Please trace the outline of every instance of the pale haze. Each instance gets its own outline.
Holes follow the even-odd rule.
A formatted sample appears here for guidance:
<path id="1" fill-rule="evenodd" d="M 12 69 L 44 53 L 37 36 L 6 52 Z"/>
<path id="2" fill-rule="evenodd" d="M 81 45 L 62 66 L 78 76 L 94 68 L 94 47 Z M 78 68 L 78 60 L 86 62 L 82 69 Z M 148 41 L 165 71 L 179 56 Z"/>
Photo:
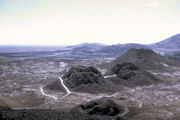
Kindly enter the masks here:
<path id="1" fill-rule="evenodd" d="M 138 43 L 145 44 L 154 43 L 165 39 L 180 32 L 180 0 L 0 0 L 0 45 L 69 45 L 78 44 L 86 42 L 91 43 L 115 44 L 130 43 Z"/>

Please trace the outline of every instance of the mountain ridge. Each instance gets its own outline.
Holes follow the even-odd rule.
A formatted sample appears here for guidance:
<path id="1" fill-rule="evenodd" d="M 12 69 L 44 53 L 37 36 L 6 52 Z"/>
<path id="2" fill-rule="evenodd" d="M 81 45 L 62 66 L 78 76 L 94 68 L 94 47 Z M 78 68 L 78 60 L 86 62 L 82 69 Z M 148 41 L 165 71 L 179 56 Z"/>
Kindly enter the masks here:
<path id="1" fill-rule="evenodd" d="M 129 50 L 126 53 L 112 61 L 113 62 L 103 64 L 99 66 L 106 69 L 107 68 L 111 68 L 115 65 L 117 64 L 121 64 L 125 62 L 129 62 L 135 64 L 137 66 L 142 68 L 146 70 L 159 70 L 166 71 L 166 69 L 169 69 L 165 66 L 174 66 L 178 65 L 177 62 L 173 61 L 174 60 L 169 60 L 169 59 L 157 53 L 150 49 L 137 49 L 133 48 Z"/>
<path id="2" fill-rule="evenodd" d="M 175 34 L 177 35 L 174 35 L 166 39 L 159 42 L 155 43 L 150 46 L 152 46 L 156 48 L 172 49 L 179 49 L 180 47 L 180 34 Z"/>
<path id="3" fill-rule="evenodd" d="M 0 52 L 0 56 L 5 57 L 13 58 L 26 57 L 58 57 L 58 58 L 62 57 L 62 55 L 67 58 L 101 58 L 106 57 L 115 58 L 120 56 L 130 49 L 133 48 L 141 49 L 142 48 L 148 48 L 153 50 L 159 53 L 166 54 L 166 53 L 170 54 L 171 53 L 180 52 L 180 33 L 169 38 L 164 40 L 157 43 L 147 45 L 143 44 L 130 43 L 124 44 L 106 45 L 99 43 L 84 43 L 72 46 L 58 47 L 60 48 L 57 47 L 53 49 L 51 48 L 50 50 L 52 51 L 47 51 L 43 49 L 41 49 L 43 51 L 39 51 L 39 50 L 40 48 L 36 48 L 38 51 L 34 51 L 33 48 L 35 47 L 29 48 L 28 52 L 19 52 L 23 50 L 21 49 L 17 49 L 17 53 L 13 47 L 13 53 L 11 48 L 8 48 L 0 47 L 0 51 L 4 51 L 5 52 Z M 7 51 L 10 50 L 10 52 Z"/>

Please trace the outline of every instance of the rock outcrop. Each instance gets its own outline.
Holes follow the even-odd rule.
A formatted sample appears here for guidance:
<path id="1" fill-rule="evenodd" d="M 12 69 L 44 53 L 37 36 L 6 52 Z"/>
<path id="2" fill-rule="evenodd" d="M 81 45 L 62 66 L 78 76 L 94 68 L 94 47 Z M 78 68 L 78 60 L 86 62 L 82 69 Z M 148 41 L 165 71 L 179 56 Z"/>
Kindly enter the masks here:
<path id="1" fill-rule="evenodd" d="M 112 70 L 112 73 L 117 74 L 118 77 L 124 79 L 129 79 L 134 76 L 135 76 L 134 70 L 135 71 L 139 70 L 139 68 L 133 64 L 128 62 L 126 63 L 121 64 L 117 64 L 112 68 L 111 72 Z"/>
<path id="2" fill-rule="evenodd" d="M 129 50 L 126 53 L 112 61 L 112 62 L 100 65 L 100 67 L 107 69 L 114 67 L 117 64 L 121 64 L 127 62 L 132 63 L 140 68 L 144 69 L 145 70 L 165 71 L 169 71 L 169 67 L 166 66 L 179 66 L 179 63 L 176 62 L 167 58 L 166 57 L 159 54 L 150 49 L 135 49 L 133 48 Z"/>
<path id="3" fill-rule="evenodd" d="M 70 91 L 75 92 L 89 93 L 93 94 L 106 93 L 106 94 L 111 93 L 111 94 L 117 91 L 119 91 L 123 89 L 123 88 L 119 83 L 118 85 L 110 82 L 112 81 L 108 79 L 106 79 L 102 76 L 101 72 L 100 72 L 95 68 L 91 66 L 87 67 L 83 66 L 75 66 L 71 68 L 70 68 L 68 72 L 66 72 L 62 78 L 64 83 L 68 88 Z M 44 88 L 46 89 L 63 91 L 66 92 L 61 83 L 59 79 L 58 79 L 45 86 Z"/>
<path id="4" fill-rule="evenodd" d="M 91 101 L 87 103 L 81 105 L 76 108 L 78 109 L 83 113 L 90 115 L 94 115 L 109 116 L 118 116 L 118 114 L 120 114 L 124 112 L 124 107 L 117 104 L 115 102 L 111 100 L 105 100 L 99 99 L 101 100 L 97 100 Z"/>
<path id="5" fill-rule="evenodd" d="M 62 78 L 63 78 L 65 82 L 68 86 L 68 87 L 73 88 L 78 87 L 82 85 L 91 84 L 96 84 L 100 85 L 104 83 L 104 81 L 101 73 L 95 68 L 91 66 L 90 67 L 80 66 L 75 66 L 77 67 L 73 67 L 66 73 L 65 74 Z"/>
<path id="6" fill-rule="evenodd" d="M 108 116 L 103 116 L 93 115 L 89 115 L 75 111 L 72 112 L 60 110 L 48 109 L 23 109 L 15 110 L 11 108 L 7 107 L 1 107 L 0 105 L 0 120 L 113 120 Z"/>
<path id="7" fill-rule="evenodd" d="M 146 71 L 139 67 L 138 67 L 132 63 L 128 62 L 120 64 L 116 64 L 111 70 L 111 74 L 116 74 L 118 78 L 122 85 L 133 87 L 138 86 L 151 84 L 158 83 L 158 79 L 152 74 L 150 72 Z"/>
<path id="8" fill-rule="evenodd" d="M 124 110 L 118 105 L 114 102 L 112 100 L 108 100 L 106 101 L 101 102 L 99 101 L 91 101 L 91 102 L 84 105 L 81 105 L 81 108 L 87 112 L 87 114 L 92 115 L 104 115 L 111 116 L 115 116 Z"/>
<path id="9" fill-rule="evenodd" d="M 88 72 L 93 73 L 99 76 L 100 77 L 102 77 L 102 74 L 95 68 L 91 66 L 87 67 L 83 66 L 76 66 L 72 67 L 69 71 L 65 73 L 63 77 L 62 76 L 63 79 L 68 78 L 74 73 L 81 72 Z"/>

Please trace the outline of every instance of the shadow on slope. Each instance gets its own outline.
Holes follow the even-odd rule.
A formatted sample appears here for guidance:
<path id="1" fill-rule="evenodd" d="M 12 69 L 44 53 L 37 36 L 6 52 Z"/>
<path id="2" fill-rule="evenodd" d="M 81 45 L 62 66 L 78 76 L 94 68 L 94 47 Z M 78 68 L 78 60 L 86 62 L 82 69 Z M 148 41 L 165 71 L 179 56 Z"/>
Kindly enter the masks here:
<path id="1" fill-rule="evenodd" d="M 135 49 L 133 48 L 131 49 L 124 54 L 113 61 L 109 63 L 100 65 L 101 68 L 107 68 L 105 69 L 111 68 L 117 64 L 121 64 L 125 62 L 130 62 L 141 68 L 145 70 L 152 70 L 163 71 L 167 71 L 170 69 L 166 66 L 175 66 L 180 65 L 179 63 L 168 59 L 168 58 L 165 57 L 160 55 L 149 49 Z"/>
<path id="2" fill-rule="evenodd" d="M 127 62 L 126 63 L 118 64 L 117 64 L 108 72 L 111 74 L 116 74 L 117 77 L 114 78 L 110 78 L 112 82 L 116 82 L 113 84 L 118 84 L 123 85 L 127 87 L 134 87 L 138 86 L 149 85 L 159 83 L 159 81 L 154 75 L 147 71 L 143 70 L 143 69 L 138 67 L 131 63 Z"/>
<path id="3" fill-rule="evenodd" d="M 75 92 L 92 93 L 114 93 L 114 92 L 122 90 L 123 88 L 121 85 L 117 86 L 118 85 L 114 85 L 106 79 L 104 79 L 104 78 L 100 72 L 95 68 L 91 66 L 87 67 L 83 66 L 74 66 L 76 67 L 72 67 L 69 71 L 65 73 L 63 77 L 62 76 L 65 85 L 71 90 L 69 91 Z M 61 85 L 59 80 L 57 80 L 44 87 L 52 90 L 56 88 L 56 90 L 61 90 L 62 92 L 62 85 Z M 54 86 L 56 87 L 53 87 Z"/>

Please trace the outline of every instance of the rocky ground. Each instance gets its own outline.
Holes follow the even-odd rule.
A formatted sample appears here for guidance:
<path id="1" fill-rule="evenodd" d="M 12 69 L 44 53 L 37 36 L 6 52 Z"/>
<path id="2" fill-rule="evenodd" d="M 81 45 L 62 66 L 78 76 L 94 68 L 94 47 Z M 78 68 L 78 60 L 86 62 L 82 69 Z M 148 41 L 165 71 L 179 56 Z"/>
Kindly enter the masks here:
<path id="1" fill-rule="evenodd" d="M 152 65 L 156 65 L 156 67 L 151 66 L 151 69 L 146 69 L 142 68 L 151 63 L 145 60 L 142 52 L 138 52 L 139 58 L 135 60 L 147 63 L 140 66 L 132 61 L 127 61 L 124 66 L 120 61 L 107 69 L 106 66 L 96 69 L 98 65 L 92 63 L 100 63 L 103 61 L 79 61 L 73 60 L 51 59 L 8 59 L 4 58 L 0 60 L 0 89 L 1 87 L 0 96 L 0 106 L 8 106 L 12 108 L 2 107 L 0 109 L 0 117 L 5 120 L 10 119 L 14 120 L 43 119 L 65 119 L 69 120 L 74 119 L 101 120 L 106 120 L 115 119 L 119 120 L 123 119 L 134 120 L 179 120 L 180 116 L 180 75 L 180 67 L 168 60 L 161 61 L 162 57 L 159 57 L 159 61 L 155 61 Z M 73 93 L 65 97 L 66 91 L 58 78 L 64 76 L 64 82 Z M 43 87 L 45 93 L 57 97 L 57 100 L 43 95 L 38 87 Z M 110 73 L 110 69 L 112 73 L 117 75 L 109 78 L 103 77 Z M 69 69 L 74 65 L 81 65 L 80 69 L 75 68 Z M 81 81 L 86 78 L 86 82 L 77 82 L 76 80 Z M 82 67 L 82 65 L 87 66 L 95 66 L 93 67 Z M 161 69 L 152 69 L 157 67 Z M 155 54 L 149 51 L 150 54 Z M 144 84 L 139 84 L 143 81 Z M 113 66 L 115 70 L 111 69 Z M 102 74 L 106 72 L 106 75 Z"/>

